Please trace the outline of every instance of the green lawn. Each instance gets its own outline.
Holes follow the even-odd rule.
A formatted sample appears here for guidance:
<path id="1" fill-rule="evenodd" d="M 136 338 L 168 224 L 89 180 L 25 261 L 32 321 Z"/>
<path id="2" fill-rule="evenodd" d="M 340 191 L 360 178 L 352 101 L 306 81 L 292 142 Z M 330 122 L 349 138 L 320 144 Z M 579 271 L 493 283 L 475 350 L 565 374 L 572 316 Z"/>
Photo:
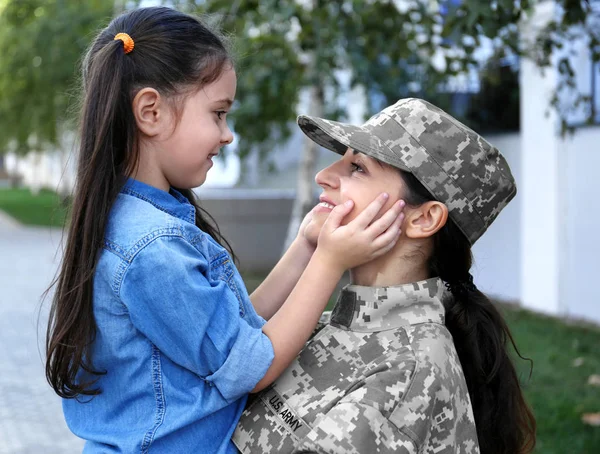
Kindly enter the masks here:
<path id="1" fill-rule="evenodd" d="M 61 205 L 59 196 L 54 192 L 47 190 L 41 190 L 38 195 L 33 195 L 30 190 L 26 189 L 0 189 L 0 209 L 24 224 L 29 225 L 61 227 L 64 223 L 67 211 L 65 207 Z"/>
<path id="2" fill-rule="evenodd" d="M 506 308 L 504 312 L 521 353 L 534 361 L 532 378 L 528 381 L 529 365 L 521 360 L 519 365 L 527 398 L 533 408 L 538 423 L 537 454 L 600 454 L 600 427 L 592 427 L 581 423 L 582 413 L 600 413 L 600 387 L 586 384 L 591 374 L 600 374 L 600 328 L 570 325 L 556 319 L 513 308 Z M 577 358 L 581 365 L 577 367 L 575 362 Z"/>
<path id="3" fill-rule="evenodd" d="M 545 454 L 600 454 L 600 427 L 587 426 L 581 422 L 582 413 L 600 413 L 600 387 L 587 385 L 588 377 L 593 374 L 600 374 L 600 328 L 585 326 L 569 325 L 557 319 L 540 315 L 511 306 L 501 306 L 516 342 L 523 356 L 531 358 L 534 362 L 532 376 L 529 380 L 529 363 L 521 360 L 517 361 L 526 397 L 536 416 L 538 427 L 537 447 L 534 453 Z M 250 292 L 261 282 L 262 276 L 249 274 L 244 276 Z M 579 367 L 574 366 L 574 361 L 581 357 L 583 362 Z M 332 307 L 333 298 L 328 307 Z"/>

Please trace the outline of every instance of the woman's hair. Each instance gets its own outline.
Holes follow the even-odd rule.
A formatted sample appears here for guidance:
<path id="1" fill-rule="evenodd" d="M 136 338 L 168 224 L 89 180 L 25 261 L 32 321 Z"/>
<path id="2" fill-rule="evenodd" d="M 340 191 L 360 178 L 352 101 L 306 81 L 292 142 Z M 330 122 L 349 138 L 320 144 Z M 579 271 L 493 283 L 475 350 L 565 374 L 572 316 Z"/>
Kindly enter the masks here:
<path id="1" fill-rule="evenodd" d="M 96 327 L 93 311 L 93 277 L 103 243 L 104 233 L 110 210 L 127 178 L 137 167 L 139 156 L 137 130 L 131 103 L 137 91 L 146 86 L 155 88 L 173 107 L 182 105 L 186 97 L 200 88 L 217 80 L 233 63 L 224 40 L 192 16 L 164 7 L 136 9 L 117 17 L 96 37 L 83 62 L 83 98 L 80 117 L 80 138 L 76 180 L 64 254 L 59 272 L 51 287 L 55 287 L 49 318 L 46 343 L 46 377 L 57 394 L 64 398 L 99 394 L 101 390 L 92 388 L 97 379 L 84 380 L 77 376 L 82 369 L 90 376 L 106 373 L 93 368 L 90 346 L 95 337 Z M 212 218 L 198 205 L 191 189 L 178 189 L 196 207 L 196 225 L 231 250 Z M 117 33 L 128 33 L 136 43 L 133 51 L 125 54 L 123 41 L 113 39 Z"/>
<path id="2" fill-rule="evenodd" d="M 453 300 L 446 308 L 446 325 L 452 335 L 464 373 L 472 403 L 480 448 L 482 454 L 522 454 L 531 452 L 534 448 L 536 424 L 534 416 L 524 399 L 517 374 L 507 349 L 508 340 L 519 356 L 523 359 L 501 314 L 487 297 L 473 286 L 468 285 L 472 260 L 471 245 L 455 223 L 449 219 L 445 226 L 433 237 L 433 250 L 428 262 L 430 277 L 438 276 L 453 289 Z M 413 174 L 400 171 L 407 189 L 404 198 L 408 205 L 417 206 L 435 199 Z"/>

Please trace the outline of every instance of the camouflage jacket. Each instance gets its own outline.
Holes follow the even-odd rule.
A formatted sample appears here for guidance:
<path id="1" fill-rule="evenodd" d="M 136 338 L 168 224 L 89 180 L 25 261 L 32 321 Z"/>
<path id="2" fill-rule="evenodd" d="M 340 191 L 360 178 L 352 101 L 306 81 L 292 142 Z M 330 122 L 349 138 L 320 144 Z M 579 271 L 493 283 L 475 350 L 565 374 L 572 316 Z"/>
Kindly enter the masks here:
<path id="1" fill-rule="evenodd" d="M 307 344 L 298 357 L 272 386 L 254 398 L 244 412 L 233 437 L 234 444 L 244 453 L 296 453 L 305 452 L 359 454 L 392 453 L 480 453 L 469 395 L 461 366 L 450 333 L 444 325 L 444 300 L 450 297 L 441 280 L 434 278 L 402 286 L 378 288 L 349 285 L 342 290 L 329 321 Z"/>

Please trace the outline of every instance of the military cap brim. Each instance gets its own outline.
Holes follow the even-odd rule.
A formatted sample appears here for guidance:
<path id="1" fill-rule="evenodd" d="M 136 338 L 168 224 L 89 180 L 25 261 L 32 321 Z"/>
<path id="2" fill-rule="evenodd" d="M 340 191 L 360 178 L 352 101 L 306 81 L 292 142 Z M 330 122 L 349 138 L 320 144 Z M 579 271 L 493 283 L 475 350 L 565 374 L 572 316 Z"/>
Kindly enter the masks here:
<path id="1" fill-rule="evenodd" d="M 342 155 L 350 148 L 398 168 L 410 172 L 410 170 L 400 159 L 396 159 L 395 155 L 383 141 L 368 128 L 368 125 L 359 126 L 333 121 L 311 116 L 300 115 L 297 120 L 299 126 L 304 133 L 313 141 L 322 147 Z"/>

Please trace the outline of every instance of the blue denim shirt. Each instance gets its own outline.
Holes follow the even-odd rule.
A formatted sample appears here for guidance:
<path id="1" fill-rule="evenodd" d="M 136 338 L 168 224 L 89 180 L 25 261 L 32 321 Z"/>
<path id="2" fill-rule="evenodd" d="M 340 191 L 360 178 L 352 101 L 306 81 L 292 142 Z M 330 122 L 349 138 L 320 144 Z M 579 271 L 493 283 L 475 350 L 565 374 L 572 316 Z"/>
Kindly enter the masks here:
<path id="1" fill-rule="evenodd" d="M 230 440 L 249 393 L 265 374 L 274 356 L 272 344 L 261 328 L 265 322 L 254 310 L 242 280 L 225 249 L 195 225 L 195 209 L 184 196 L 173 190 L 169 193 L 130 179 L 115 201 L 107 225 L 104 243 L 94 277 L 94 314 L 97 326 L 96 338 L 92 346 L 92 361 L 96 370 L 107 371 L 95 383 L 103 392 L 95 397 L 63 400 L 65 418 L 70 430 L 87 441 L 83 453 L 237 453 Z M 79 379 L 90 378 L 80 371 Z"/>

